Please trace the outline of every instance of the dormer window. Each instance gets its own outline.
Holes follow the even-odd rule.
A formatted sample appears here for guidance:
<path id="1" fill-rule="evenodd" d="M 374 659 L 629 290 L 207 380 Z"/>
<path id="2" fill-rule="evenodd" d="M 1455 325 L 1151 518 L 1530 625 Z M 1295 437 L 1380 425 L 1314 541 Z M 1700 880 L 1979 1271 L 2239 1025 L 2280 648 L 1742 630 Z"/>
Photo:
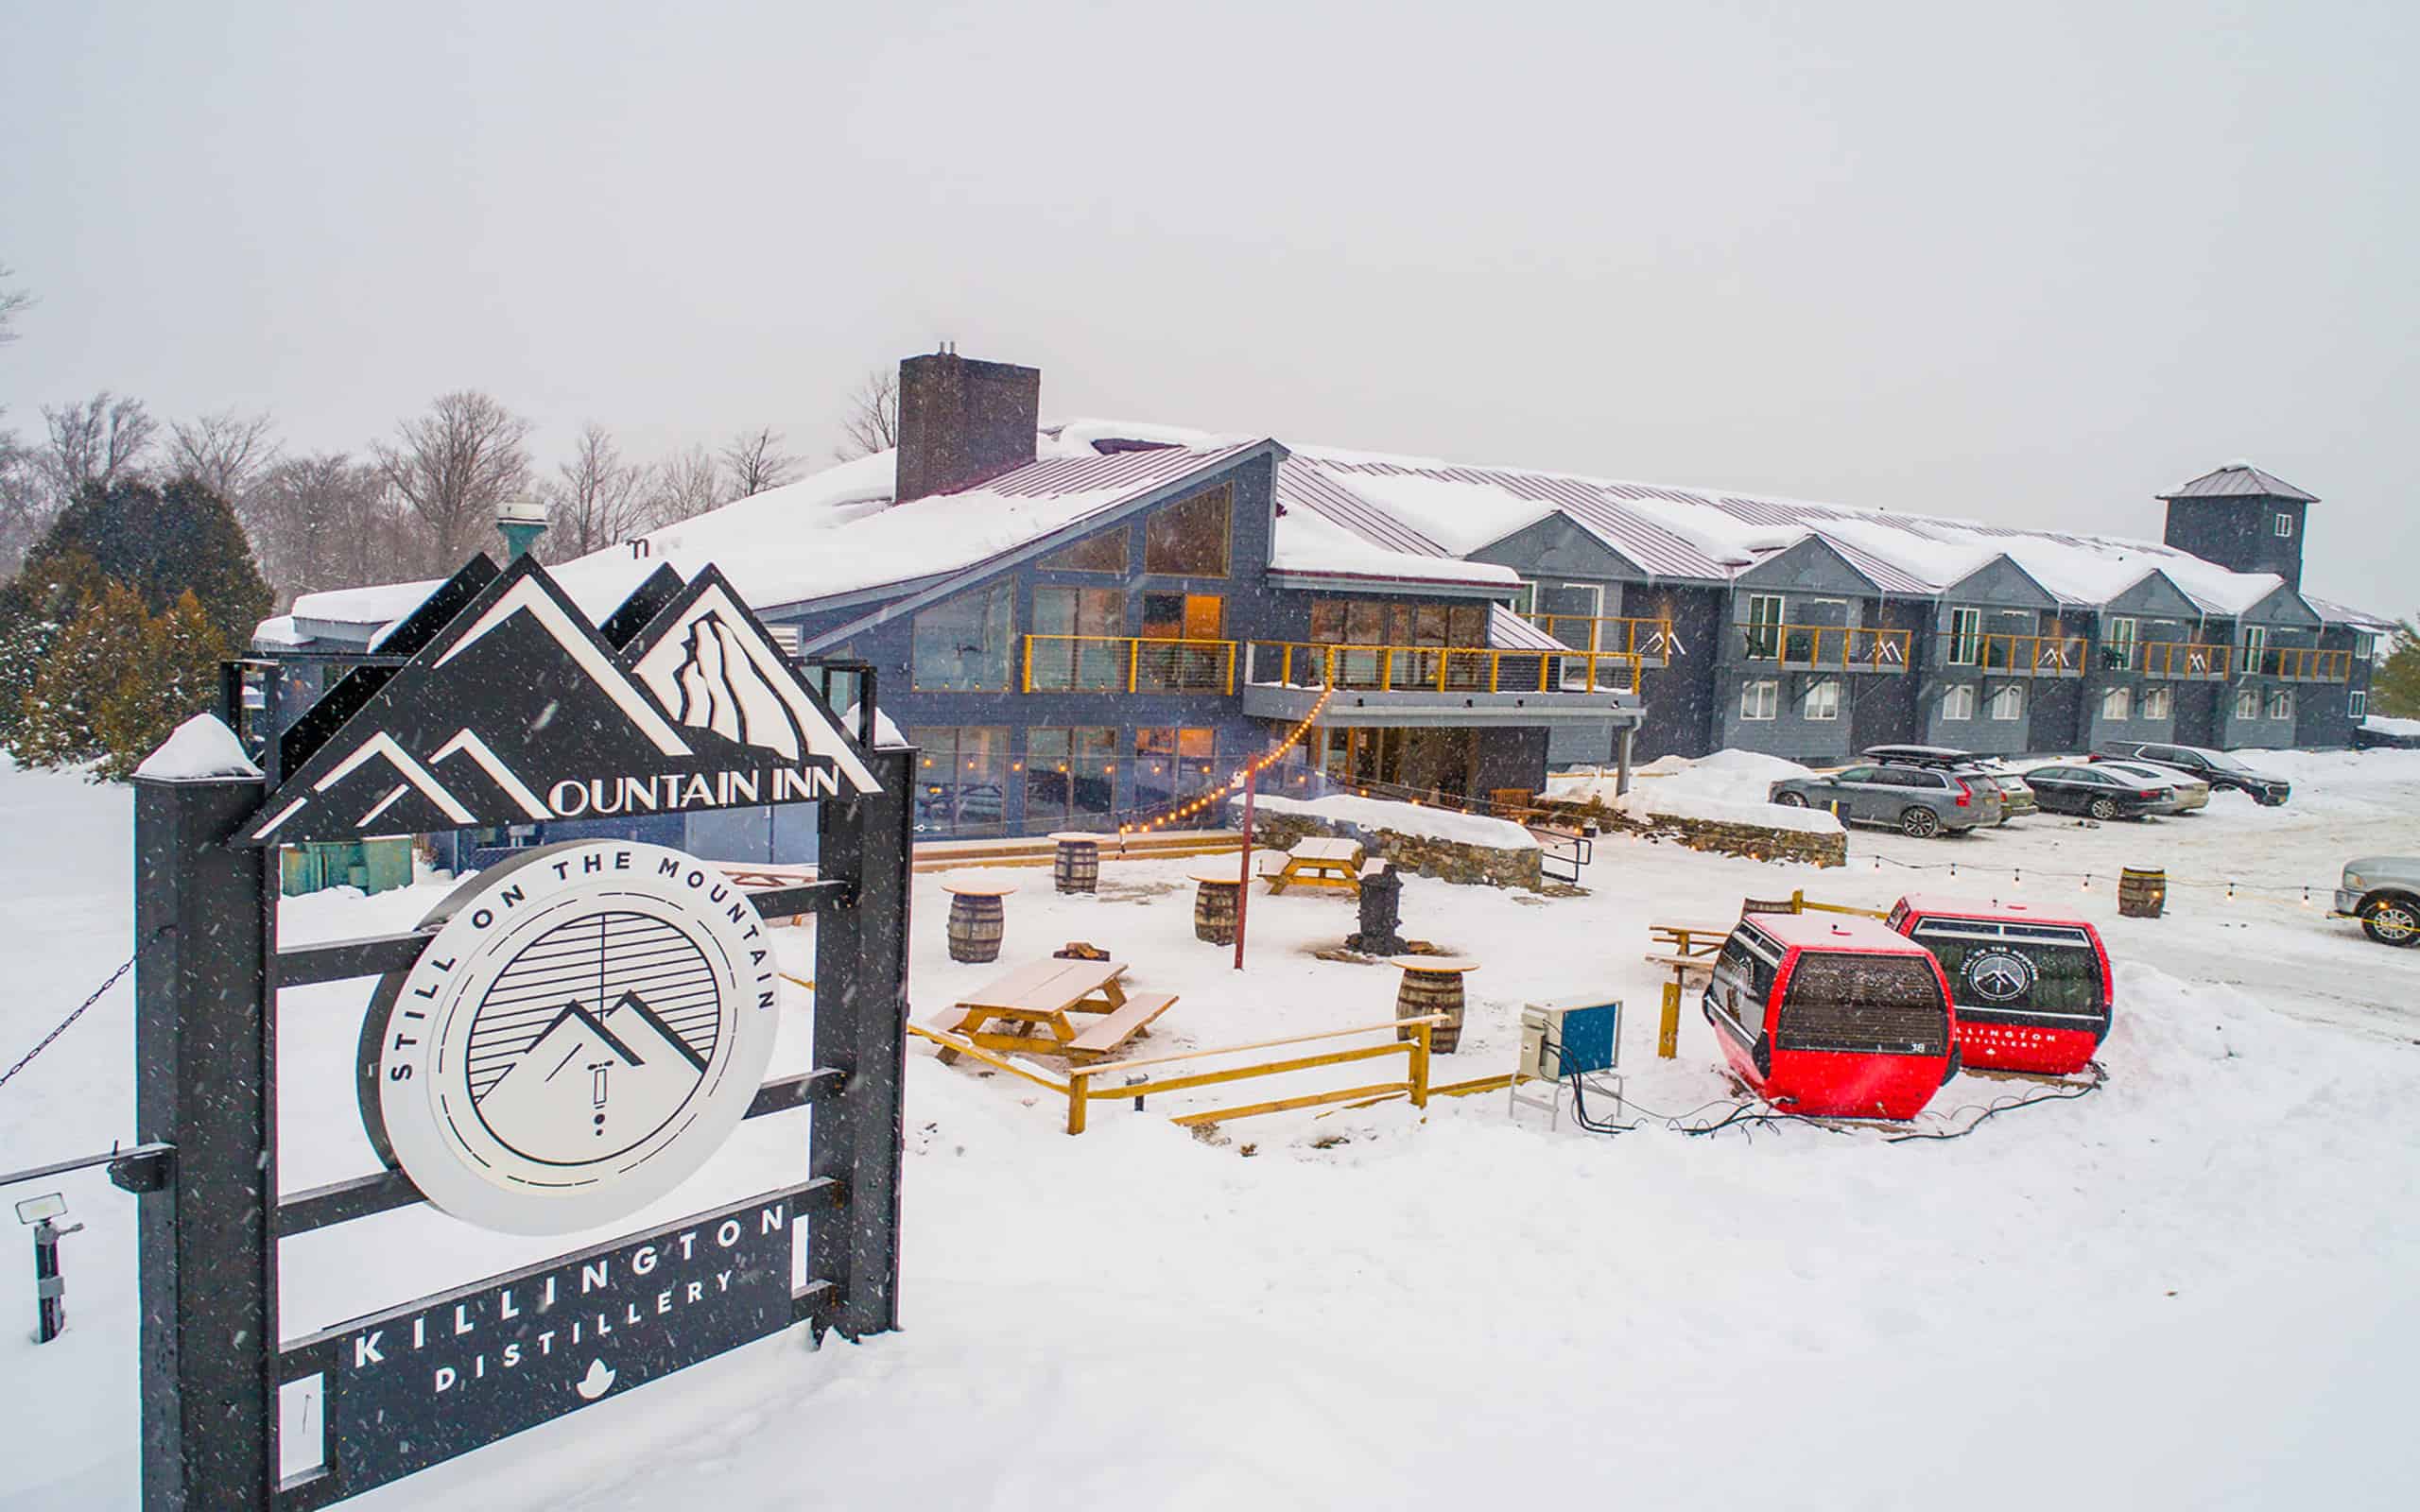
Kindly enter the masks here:
<path id="1" fill-rule="evenodd" d="M 2290 514 L 2279 511 L 2273 516 L 2273 534 L 2278 538 L 2290 538 L 2293 533 L 2293 523 Z"/>

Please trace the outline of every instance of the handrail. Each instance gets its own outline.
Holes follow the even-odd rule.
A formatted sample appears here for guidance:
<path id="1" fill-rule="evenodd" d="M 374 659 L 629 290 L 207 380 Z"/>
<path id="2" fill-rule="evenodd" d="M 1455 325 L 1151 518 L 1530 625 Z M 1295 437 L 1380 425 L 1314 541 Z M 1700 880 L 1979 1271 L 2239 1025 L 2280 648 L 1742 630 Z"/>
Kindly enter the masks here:
<path id="1" fill-rule="evenodd" d="M 2273 646 L 2265 648 L 2257 674 L 2291 681 L 2338 682 L 2350 680 L 2352 653 L 2348 650 L 2309 647 L 2287 647 Z"/>
<path id="2" fill-rule="evenodd" d="M 1078 1068 L 1085 1073 L 1109 1070 L 1129 1071 L 1142 1067 L 1181 1062 L 1253 1050 L 1272 1048 L 1383 1030 L 1395 1030 L 1420 1022 L 1437 1025 L 1448 1022 L 1447 1015 L 1434 1014 L 1413 1019 L 1397 1019 L 1343 1028 L 1177 1053 L 1140 1059 L 1126 1059 Z"/>
<path id="3" fill-rule="evenodd" d="M 1978 636 L 1981 670 L 2030 676 L 2083 676 L 2085 661 L 2086 638 L 2080 635 L 2050 635 L 1989 632 Z"/>
<path id="4" fill-rule="evenodd" d="M 1236 642 L 1231 640 L 1165 637 L 1028 633 L 1024 641 L 1021 692 L 1110 692 L 1169 691 L 1234 693 Z M 1044 649 L 1041 682 L 1036 680 L 1037 644 L 1050 643 Z"/>
<path id="5" fill-rule="evenodd" d="M 1744 661 L 1775 662 L 1787 666 L 1831 667 L 1898 673 L 1908 670 L 1912 633 L 1908 629 L 1873 627 L 1821 626 L 1776 622 L 1761 624 L 1734 623 L 1735 642 Z"/>
<path id="6" fill-rule="evenodd" d="M 1586 642 L 1567 642 L 1575 650 L 1637 656 L 1663 661 L 1677 653 L 1669 617 L 1618 616 L 1598 616 L 1534 611 L 1524 616 L 1531 625 L 1561 640 L 1567 633 L 1586 633 Z"/>
<path id="7" fill-rule="evenodd" d="M 1278 653 L 1277 680 L 1280 685 L 1383 691 L 1583 693 L 1639 692 L 1643 658 L 1632 653 L 1486 647 L 1256 641 L 1249 644 L 1253 661 L 1247 680 L 1266 679 L 1263 652 Z"/>
<path id="8" fill-rule="evenodd" d="M 2195 642 L 2135 642 L 2130 646 L 2102 641 L 2099 661 L 2103 670 L 2137 672 L 2149 678 L 2223 680 L 2231 675 L 2234 646 L 2225 644 Z"/>

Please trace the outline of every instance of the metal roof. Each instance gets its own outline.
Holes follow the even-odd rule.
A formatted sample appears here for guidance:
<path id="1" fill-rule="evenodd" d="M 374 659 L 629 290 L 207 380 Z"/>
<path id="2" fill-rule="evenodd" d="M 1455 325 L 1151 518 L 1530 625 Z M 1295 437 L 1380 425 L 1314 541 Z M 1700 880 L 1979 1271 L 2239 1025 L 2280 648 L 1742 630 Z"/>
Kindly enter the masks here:
<path id="1" fill-rule="evenodd" d="M 2260 496 L 2305 502 L 2317 502 L 2317 497 L 2245 461 L 2231 462 L 2189 481 L 2168 493 L 2154 496 L 2164 501 L 2198 497 Z"/>
<path id="2" fill-rule="evenodd" d="M 1413 526 L 1333 480 L 1319 468 L 1298 457 L 1288 457 L 1278 469 L 1277 494 L 1281 506 L 1305 507 L 1373 544 L 1415 556 L 1451 558 L 1453 554 Z"/>

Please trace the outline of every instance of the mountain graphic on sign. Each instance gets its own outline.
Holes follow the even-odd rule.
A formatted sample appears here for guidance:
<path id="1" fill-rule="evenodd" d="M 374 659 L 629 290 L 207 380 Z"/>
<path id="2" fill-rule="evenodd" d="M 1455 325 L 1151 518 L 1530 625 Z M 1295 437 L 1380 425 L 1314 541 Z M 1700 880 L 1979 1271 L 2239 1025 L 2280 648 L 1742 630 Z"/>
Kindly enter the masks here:
<path id="1" fill-rule="evenodd" d="M 627 992 L 601 1017 L 576 1000 L 566 1004 L 476 1103 L 479 1118 L 499 1141 L 531 1160 L 576 1164 L 635 1143 L 672 1118 L 689 1099 L 705 1074 L 707 1064 L 634 992 Z"/>
<path id="2" fill-rule="evenodd" d="M 533 559 L 523 557 L 479 587 L 451 593 L 460 606 L 369 694 L 351 680 L 307 715 L 313 740 L 285 746 L 286 775 L 246 833 L 251 843 L 292 843 L 540 821 L 566 815 L 622 812 L 619 779 L 640 780 L 658 809 L 713 807 L 729 801 L 716 780 L 724 772 L 745 773 L 759 794 L 770 794 L 769 767 L 820 763 L 834 768 L 842 792 L 880 788 L 855 744 L 711 567 L 676 591 L 652 579 L 608 621 L 628 644 L 611 644 Z M 563 782 L 603 784 L 598 798 L 550 799 Z"/>

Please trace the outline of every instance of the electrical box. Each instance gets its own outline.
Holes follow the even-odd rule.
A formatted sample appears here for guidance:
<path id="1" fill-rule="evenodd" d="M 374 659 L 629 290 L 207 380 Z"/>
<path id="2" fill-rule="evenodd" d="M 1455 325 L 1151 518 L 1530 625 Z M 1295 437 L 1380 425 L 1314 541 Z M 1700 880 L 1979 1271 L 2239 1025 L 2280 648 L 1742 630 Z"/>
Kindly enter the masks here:
<path id="1" fill-rule="evenodd" d="M 1612 1071 L 1618 1066 L 1621 1004 L 1617 999 L 1577 998 L 1525 1005 L 1521 1015 L 1522 1036 L 1519 1074 L 1523 1078 L 1559 1081 L 1575 1074 L 1591 1074 Z"/>

